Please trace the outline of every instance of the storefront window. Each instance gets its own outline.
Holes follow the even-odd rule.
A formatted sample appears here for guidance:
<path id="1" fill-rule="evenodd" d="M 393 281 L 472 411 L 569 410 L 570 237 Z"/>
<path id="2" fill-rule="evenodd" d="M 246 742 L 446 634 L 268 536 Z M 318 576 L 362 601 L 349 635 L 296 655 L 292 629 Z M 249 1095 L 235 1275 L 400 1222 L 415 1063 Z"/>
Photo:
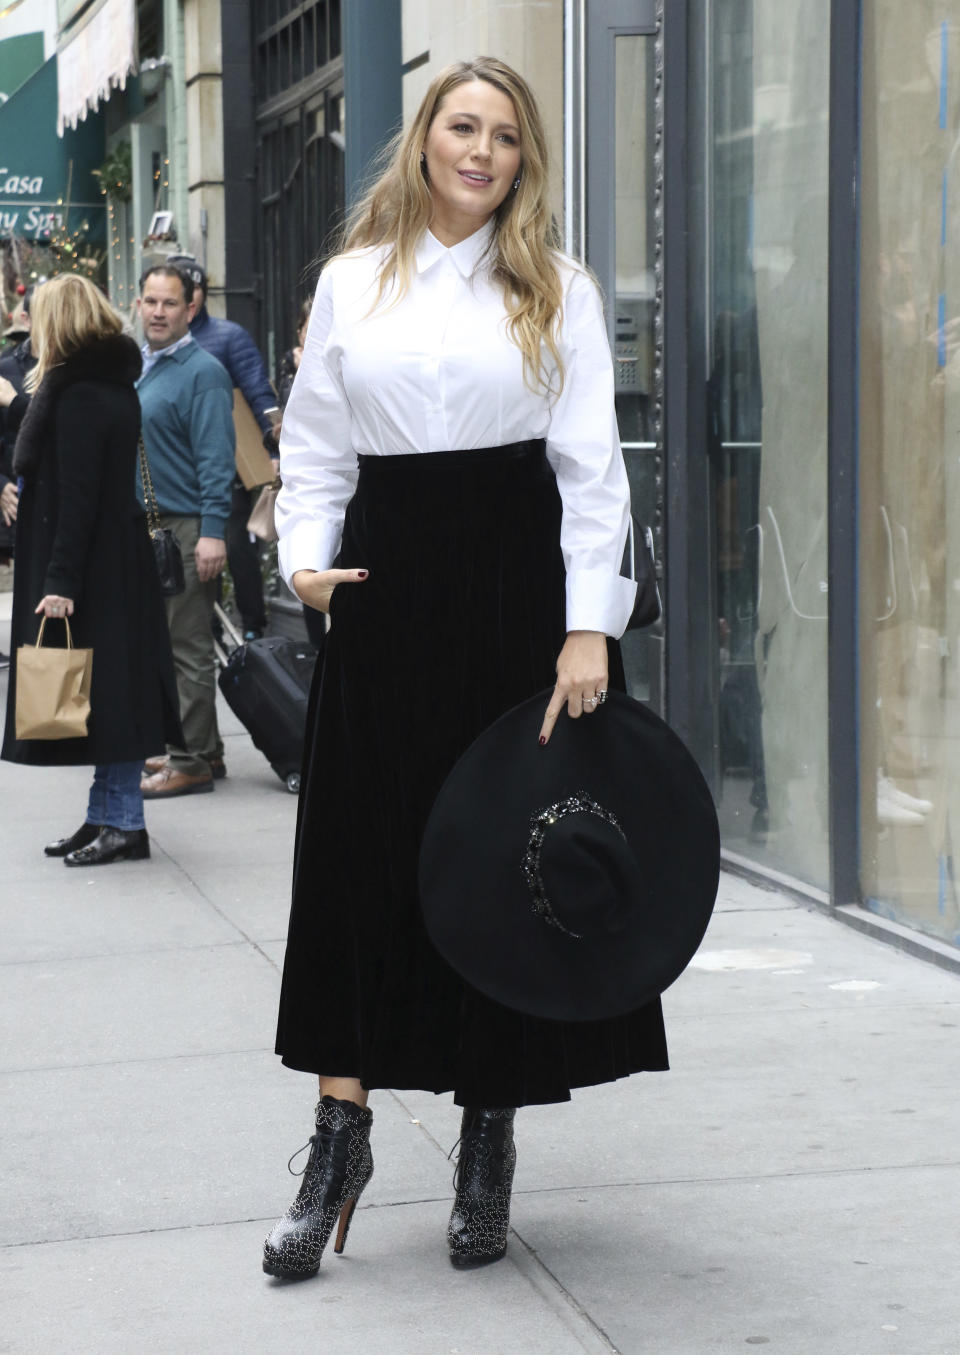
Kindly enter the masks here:
<path id="1" fill-rule="evenodd" d="M 704 82 L 706 134 L 703 228 L 706 235 L 708 390 L 716 625 L 718 779 L 716 789 L 724 846 L 729 850 L 822 887 L 828 883 L 827 672 L 827 243 L 829 0 L 779 0 L 776 5 L 749 0 L 699 1 L 700 30 L 706 39 L 698 78 Z"/>
<path id="2" fill-rule="evenodd" d="M 960 942 L 955 854 L 960 838 L 960 442 L 960 8 L 956 0 L 913 0 L 906 23 L 903 8 L 893 0 L 870 0 L 863 12 L 862 195 L 860 306 L 860 421 L 861 867 L 863 892 L 869 907 L 951 941 Z"/>

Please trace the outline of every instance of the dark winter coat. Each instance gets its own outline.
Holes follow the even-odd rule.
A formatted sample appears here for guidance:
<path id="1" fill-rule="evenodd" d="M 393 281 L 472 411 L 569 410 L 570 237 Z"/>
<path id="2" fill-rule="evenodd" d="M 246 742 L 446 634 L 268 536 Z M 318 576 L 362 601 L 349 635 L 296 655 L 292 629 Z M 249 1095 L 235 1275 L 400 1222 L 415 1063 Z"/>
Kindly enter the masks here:
<path id="1" fill-rule="evenodd" d="M 263 359 L 252 337 L 240 324 L 222 318 L 210 316 L 204 303 L 190 325 L 190 332 L 195 341 L 225 367 L 234 386 L 240 389 L 264 434 L 271 434 L 273 421 L 266 411 L 277 408 L 278 402 L 270 382 Z"/>
<path id="2" fill-rule="evenodd" d="M 24 391 L 25 378 L 37 363 L 31 352 L 28 338 L 0 358 L 0 376 L 11 382 L 18 394 L 8 407 L 0 409 L 0 493 L 13 478 L 12 463 L 14 447 L 18 430 L 29 404 L 29 398 Z M 0 554 L 6 555 L 13 551 L 15 539 L 15 525 L 7 526 L 0 516 Z"/>
<path id="3" fill-rule="evenodd" d="M 144 513 L 134 494 L 140 414 L 134 383 L 141 370 L 141 356 L 134 340 L 118 335 L 88 346 L 48 373 L 29 405 L 15 448 L 13 471 L 25 479 L 18 512 L 11 651 L 35 642 L 41 618 L 33 613 L 42 596 L 53 593 L 72 599 L 76 607 L 71 623 L 75 646 L 94 649 L 89 734 L 82 739 L 16 741 L 15 734 L 16 661 L 12 657 L 2 758 L 37 765 L 101 764 L 131 761 L 162 752 L 167 742 L 181 742 L 175 679 L 165 612 Z M 47 622 L 45 642 L 64 643 L 65 628 L 56 620 Z"/>
<path id="4" fill-rule="evenodd" d="M 17 434 L 29 403 L 29 398 L 24 391 L 24 383 L 28 374 L 35 366 L 37 360 L 32 354 L 28 338 L 0 359 L 0 376 L 12 383 L 18 394 L 6 409 L 0 409 L 0 491 L 12 475 L 12 457 Z"/>

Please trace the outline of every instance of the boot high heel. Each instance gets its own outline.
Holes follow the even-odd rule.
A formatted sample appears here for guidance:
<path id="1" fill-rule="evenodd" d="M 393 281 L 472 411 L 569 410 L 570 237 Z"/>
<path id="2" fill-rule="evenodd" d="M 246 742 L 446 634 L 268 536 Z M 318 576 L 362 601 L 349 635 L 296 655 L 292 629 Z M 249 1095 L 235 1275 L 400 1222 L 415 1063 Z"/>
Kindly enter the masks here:
<path id="1" fill-rule="evenodd" d="M 373 1112 L 350 1102 L 324 1096 L 316 1107 L 316 1132 L 309 1140 L 310 1152 L 300 1189 L 291 1207 L 273 1228 L 264 1245 L 263 1270 L 267 1274 L 284 1278 L 302 1278 L 317 1273 L 325 1247 L 336 1224 L 335 1254 L 343 1252 L 356 1203 L 373 1174 L 373 1160 L 369 1141 Z"/>
<path id="2" fill-rule="evenodd" d="M 456 1194 L 448 1229 L 451 1265 L 459 1269 L 475 1268 L 500 1260 L 506 1252 L 512 1185 L 516 1161 L 516 1152 L 513 1133 L 515 1110 L 466 1108 L 462 1118 L 460 1146 L 454 1180 Z"/>

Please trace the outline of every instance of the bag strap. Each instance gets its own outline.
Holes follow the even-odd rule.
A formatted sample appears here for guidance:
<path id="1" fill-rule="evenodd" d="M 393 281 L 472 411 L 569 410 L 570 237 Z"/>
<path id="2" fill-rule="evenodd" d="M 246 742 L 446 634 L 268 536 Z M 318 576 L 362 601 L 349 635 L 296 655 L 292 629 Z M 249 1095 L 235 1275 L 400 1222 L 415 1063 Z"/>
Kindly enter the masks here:
<path id="1" fill-rule="evenodd" d="M 138 438 L 138 453 L 141 482 L 143 489 L 145 505 L 148 521 L 148 529 L 151 536 L 155 535 L 160 529 L 159 509 L 149 468 L 142 432 Z"/>
<path id="2" fill-rule="evenodd" d="M 41 621 L 35 647 L 38 648 L 42 647 L 43 636 L 45 627 L 48 618 L 45 614 Z M 64 614 L 63 620 L 66 626 L 67 650 L 73 649 L 72 634 L 68 617 Z"/>

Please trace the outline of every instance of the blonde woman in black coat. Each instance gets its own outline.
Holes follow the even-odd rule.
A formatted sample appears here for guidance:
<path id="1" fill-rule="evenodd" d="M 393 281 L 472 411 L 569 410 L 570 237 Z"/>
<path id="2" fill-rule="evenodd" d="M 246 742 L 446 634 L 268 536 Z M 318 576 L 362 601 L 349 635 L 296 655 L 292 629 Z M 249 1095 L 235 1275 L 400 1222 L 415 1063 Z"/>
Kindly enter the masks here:
<path id="1" fill-rule="evenodd" d="M 45 852 L 73 867 L 149 857 L 139 779 L 143 761 L 156 747 L 179 740 L 179 717 L 171 653 L 158 577 L 143 513 L 135 494 L 140 411 L 134 384 L 141 371 L 140 351 L 101 292 L 87 279 L 65 274 L 37 289 L 32 308 L 32 345 L 39 360 L 27 383 L 33 397 L 17 438 L 12 470 L 25 481 L 18 511 L 12 650 L 36 641 L 41 617 L 70 620 L 74 645 L 94 649 L 88 736 L 54 741 L 15 739 L 16 663 L 12 661 L 2 758 L 13 762 L 46 766 L 93 764 L 95 772 L 85 820 L 75 832 L 46 846 Z M 44 642 L 66 643 L 60 626 L 48 624 Z"/>

